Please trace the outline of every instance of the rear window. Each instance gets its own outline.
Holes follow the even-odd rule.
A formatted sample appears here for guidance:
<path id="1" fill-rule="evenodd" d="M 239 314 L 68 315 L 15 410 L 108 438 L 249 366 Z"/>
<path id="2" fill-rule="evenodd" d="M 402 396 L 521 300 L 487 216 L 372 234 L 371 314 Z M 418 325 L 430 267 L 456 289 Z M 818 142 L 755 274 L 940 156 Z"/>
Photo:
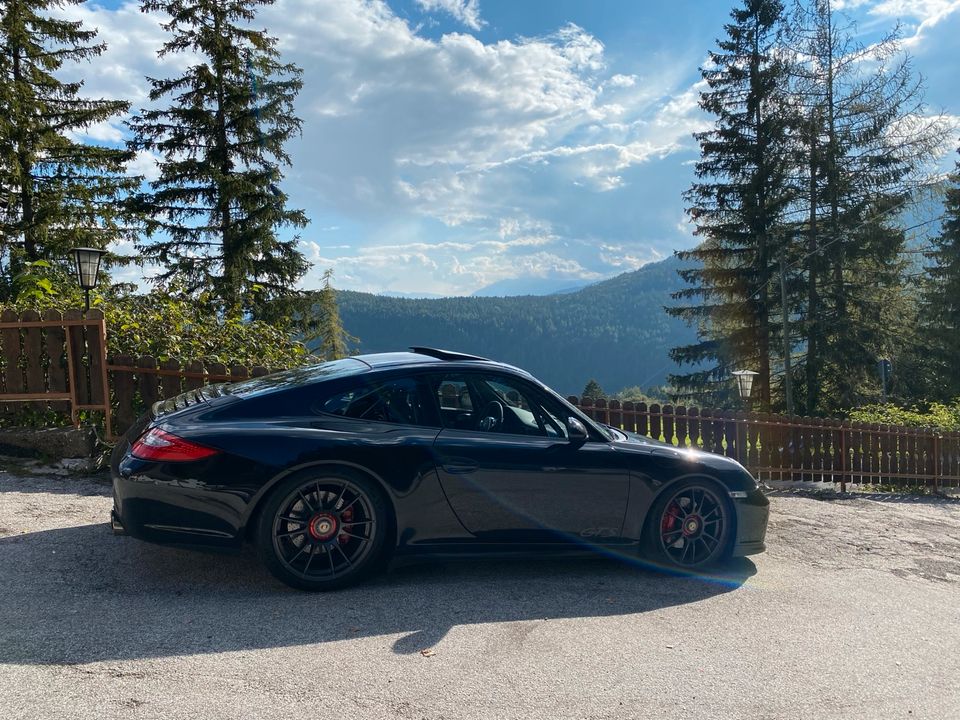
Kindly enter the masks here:
<path id="1" fill-rule="evenodd" d="M 349 382 L 319 403 L 315 410 L 323 413 L 356 419 L 407 425 L 439 427 L 440 423 L 424 381 L 415 377 L 396 377 L 377 382 L 366 382 L 369 378 Z"/>
<path id="2" fill-rule="evenodd" d="M 369 365 L 353 358 L 347 358 L 315 365 L 275 373 L 265 376 L 227 385 L 223 388 L 225 393 L 244 398 L 250 398 L 269 393 L 294 389 L 317 381 L 358 374 L 370 369 Z"/>

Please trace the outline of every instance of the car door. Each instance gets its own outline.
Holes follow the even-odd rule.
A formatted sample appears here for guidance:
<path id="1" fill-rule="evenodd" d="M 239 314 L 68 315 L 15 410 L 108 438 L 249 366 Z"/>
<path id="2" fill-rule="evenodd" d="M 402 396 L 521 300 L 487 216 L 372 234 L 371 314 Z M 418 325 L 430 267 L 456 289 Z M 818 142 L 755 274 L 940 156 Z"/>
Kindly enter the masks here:
<path id="1" fill-rule="evenodd" d="M 512 375 L 487 372 L 459 372 L 434 377 L 433 388 L 439 402 L 444 427 L 433 443 L 438 473 L 448 501 L 462 524 L 481 541 L 501 543 L 530 542 L 581 542 L 585 539 L 615 541 L 620 538 L 629 491 L 629 479 L 622 457 L 610 444 L 597 438 L 572 442 L 568 437 L 568 409 L 532 384 Z"/>

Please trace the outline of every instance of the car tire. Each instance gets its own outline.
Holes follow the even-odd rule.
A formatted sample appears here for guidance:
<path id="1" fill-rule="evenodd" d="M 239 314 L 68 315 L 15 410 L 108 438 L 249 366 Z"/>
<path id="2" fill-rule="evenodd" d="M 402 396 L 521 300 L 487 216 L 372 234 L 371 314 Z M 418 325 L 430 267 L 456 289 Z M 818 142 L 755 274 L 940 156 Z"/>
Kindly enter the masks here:
<path id="1" fill-rule="evenodd" d="M 379 484 L 365 475 L 346 469 L 322 468 L 296 474 L 284 480 L 272 490 L 259 517 L 256 535 L 257 550 L 267 568 L 277 578 L 291 587 L 309 591 L 323 591 L 339 589 L 358 583 L 382 565 L 390 529 L 388 502 Z"/>
<path id="2" fill-rule="evenodd" d="M 708 480 L 690 479 L 669 485 L 659 496 L 652 506 L 646 525 L 645 547 L 647 558 L 659 566 L 695 571 L 723 564 L 731 557 L 734 526 L 734 510 L 729 499 L 719 486 Z"/>

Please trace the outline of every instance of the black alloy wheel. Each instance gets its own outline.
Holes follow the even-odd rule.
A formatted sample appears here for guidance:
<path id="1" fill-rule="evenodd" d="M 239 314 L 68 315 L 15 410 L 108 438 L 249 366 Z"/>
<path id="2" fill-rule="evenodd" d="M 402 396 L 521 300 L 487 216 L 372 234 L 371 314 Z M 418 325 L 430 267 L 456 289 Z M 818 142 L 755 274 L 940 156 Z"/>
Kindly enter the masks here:
<path id="1" fill-rule="evenodd" d="M 278 579 L 293 587 L 309 590 L 335 589 L 357 582 L 373 568 L 381 557 L 386 535 L 386 503 L 378 486 L 366 477 L 349 473 L 333 472 L 308 476 L 298 475 L 281 484 L 272 494 L 261 516 L 258 536 L 259 548 L 267 566 Z"/>
<path id="2" fill-rule="evenodd" d="M 728 559 L 730 552 L 731 511 L 728 503 L 719 491 L 710 484 L 690 480 L 668 490 L 655 506 L 649 523 L 648 546 L 656 558 L 671 566 L 692 569 L 713 565 Z"/>

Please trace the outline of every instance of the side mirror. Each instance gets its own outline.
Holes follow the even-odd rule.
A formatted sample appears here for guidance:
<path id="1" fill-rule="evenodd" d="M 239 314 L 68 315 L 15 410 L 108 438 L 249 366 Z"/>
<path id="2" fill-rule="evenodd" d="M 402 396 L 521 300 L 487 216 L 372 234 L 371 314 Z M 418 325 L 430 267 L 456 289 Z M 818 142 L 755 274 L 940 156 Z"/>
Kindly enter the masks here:
<path id="1" fill-rule="evenodd" d="M 572 443 L 577 442 L 585 442 L 588 438 L 588 433 L 586 428 L 580 420 L 572 416 L 567 419 L 568 438 Z"/>

